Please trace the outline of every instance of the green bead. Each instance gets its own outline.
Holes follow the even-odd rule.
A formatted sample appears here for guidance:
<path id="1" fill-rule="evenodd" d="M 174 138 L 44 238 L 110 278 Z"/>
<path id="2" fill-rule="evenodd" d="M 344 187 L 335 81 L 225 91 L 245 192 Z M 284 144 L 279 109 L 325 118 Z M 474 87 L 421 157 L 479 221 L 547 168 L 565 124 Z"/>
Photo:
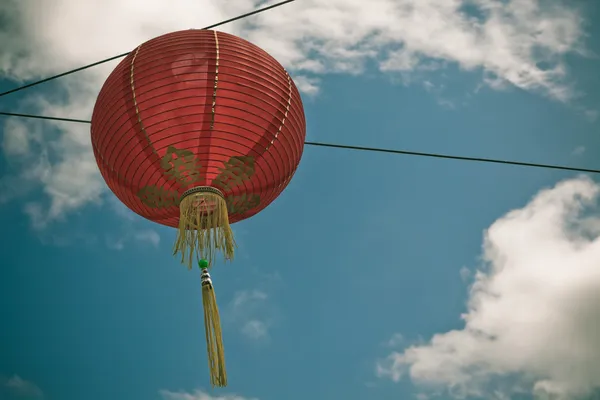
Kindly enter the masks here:
<path id="1" fill-rule="evenodd" d="M 207 269 L 208 267 L 208 261 L 205 259 L 200 259 L 198 262 L 199 268 L 202 269 Z"/>

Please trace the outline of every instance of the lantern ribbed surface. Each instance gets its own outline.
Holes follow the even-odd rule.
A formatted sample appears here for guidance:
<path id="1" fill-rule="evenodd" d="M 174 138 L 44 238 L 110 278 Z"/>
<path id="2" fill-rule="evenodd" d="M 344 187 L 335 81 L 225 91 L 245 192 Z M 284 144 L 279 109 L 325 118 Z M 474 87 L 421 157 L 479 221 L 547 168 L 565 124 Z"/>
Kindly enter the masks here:
<path id="1" fill-rule="evenodd" d="M 221 32 L 206 30 L 188 30 L 166 34 L 144 43 L 122 60 L 106 81 L 99 94 L 92 116 L 91 136 L 94 153 L 101 173 L 110 188 L 119 199 L 133 211 L 147 219 L 176 228 L 180 217 L 179 204 L 182 194 L 192 188 L 206 186 L 218 189 L 226 199 L 230 224 L 249 217 L 263 209 L 275 199 L 288 184 L 299 164 L 303 150 L 306 126 L 301 99 L 295 84 L 281 65 L 262 49 L 238 37 Z"/>

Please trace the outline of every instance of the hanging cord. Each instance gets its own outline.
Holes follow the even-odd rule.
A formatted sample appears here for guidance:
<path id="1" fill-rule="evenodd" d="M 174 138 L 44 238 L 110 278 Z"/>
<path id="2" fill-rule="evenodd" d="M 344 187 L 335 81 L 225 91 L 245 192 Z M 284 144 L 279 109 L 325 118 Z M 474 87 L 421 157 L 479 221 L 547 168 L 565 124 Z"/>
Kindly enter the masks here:
<path id="1" fill-rule="evenodd" d="M 310 146 L 363 151 L 415 156 L 476 162 L 521 166 L 525 167 L 551 169 L 576 172 L 600 174 L 600 169 L 592 169 L 559 165 L 535 163 L 497 159 L 451 155 L 436 153 L 431 153 L 402 150 L 380 148 L 345 145 L 307 141 L 303 144 Z M 0 116 L 18 117 L 57 121 L 89 124 L 92 122 L 88 120 L 73 119 L 14 113 L 0 112 Z"/>
<path id="2" fill-rule="evenodd" d="M 127 56 L 131 52 L 127 52 L 100 61 L 77 68 L 63 73 L 40 80 L 0 93 L 0 97 L 2 97 L 44 83 L 81 71 Z M 206 30 L 210 29 L 251 16 L 270 10 L 295 1 L 297 0 L 286 0 L 281 2 L 246 13 L 202 28 L 201 30 Z"/>

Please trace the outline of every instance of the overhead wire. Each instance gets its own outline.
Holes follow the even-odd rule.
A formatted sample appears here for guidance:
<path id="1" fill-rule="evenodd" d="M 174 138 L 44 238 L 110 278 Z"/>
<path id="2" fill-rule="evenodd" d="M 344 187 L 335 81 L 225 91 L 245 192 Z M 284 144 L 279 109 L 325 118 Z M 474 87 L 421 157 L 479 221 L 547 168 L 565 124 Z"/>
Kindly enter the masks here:
<path id="1" fill-rule="evenodd" d="M 4 112 L 0 112 L 0 116 L 13 117 L 17 117 L 33 119 L 49 120 L 56 121 L 67 122 L 78 123 L 91 124 L 90 120 L 75 119 L 58 117 L 44 116 L 28 114 L 14 113 Z"/>
<path id="2" fill-rule="evenodd" d="M 416 156 L 433 158 L 477 162 L 519 166 L 526 167 L 541 168 L 558 170 L 576 172 L 600 174 L 600 170 L 560 165 L 536 163 L 507 160 L 476 157 L 460 156 L 437 153 L 419 152 L 413 151 L 392 149 L 347 145 L 328 143 L 309 141 L 305 141 L 304 145 L 319 147 L 361 151 L 375 152 L 392 154 Z M 91 124 L 90 120 L 75 119 L 25 114 L 4 112 L 0 112 L 0 116 L 29 118 L 65 122 Z"/>
<path id="3" fill-rule="evenodd" d="M 0 93 L 0 97 L 1 97 L 27 89 L 56 79 L 62 77 L 94 67 L 126 56 L 130 53 L 130 51 L 115 56 L 80 67 L 60 74 L 49 77 L 27 84 Z M 210 29 L 232 22 L 251 16 L 294 2 L 295 0 L 285 0 L 241 15 L 210 25 L 200 29 L 204 30 Z"/>

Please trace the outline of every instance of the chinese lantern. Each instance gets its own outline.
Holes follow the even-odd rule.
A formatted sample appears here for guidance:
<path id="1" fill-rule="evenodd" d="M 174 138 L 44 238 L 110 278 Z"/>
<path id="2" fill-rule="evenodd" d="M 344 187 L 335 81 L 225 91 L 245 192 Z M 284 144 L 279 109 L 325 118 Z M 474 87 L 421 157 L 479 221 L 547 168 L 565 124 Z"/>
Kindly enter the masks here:
<path id="1" fill-rule="evenodd" d="M 93 110 L 91 130 L 92 145 L 99 169 L 109 188 L 132 211 L 154 222 L 179 229 L 173 250 L 190 270 L 195 257 L 202 271 L 201 276 L 209 368 L 212 386 L 226 386 L 227 382 L 219 315 L 209 270 L 219 252 L 228 260 L 233 259 L 235 244 L 230 225 L 255 215 L 272 202 L 289 183 L 300 161 L 305 137 L 305 119 L 300 95 L 290 76 L 276 60 L 260 48 L 236 36 L 210 30 L 187 30 L 167 34 L 143 43 L 118 64 L 102 87 Z"/>

